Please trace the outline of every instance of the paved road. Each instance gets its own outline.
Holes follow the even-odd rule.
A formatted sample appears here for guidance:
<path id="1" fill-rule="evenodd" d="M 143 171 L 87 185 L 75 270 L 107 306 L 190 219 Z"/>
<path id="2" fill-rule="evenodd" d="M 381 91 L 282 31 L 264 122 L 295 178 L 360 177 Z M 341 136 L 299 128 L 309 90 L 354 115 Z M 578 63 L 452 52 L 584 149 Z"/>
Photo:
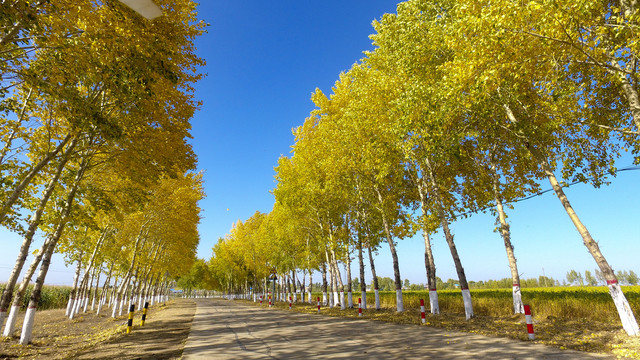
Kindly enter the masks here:
<path id="1" fill-rule="evenodd" d="M 243 305 L 233 301 L 205 299 L 198 299 L 196 312 L 183 354 L 183 359 L 343 359 L 516 359 L 573 359 L 610 358 L 566 350 L 560 350 L 542 345 L 470 334 L 452 332 L 425 326 L 398 325 L 372 321 L 342 319 Z"/>

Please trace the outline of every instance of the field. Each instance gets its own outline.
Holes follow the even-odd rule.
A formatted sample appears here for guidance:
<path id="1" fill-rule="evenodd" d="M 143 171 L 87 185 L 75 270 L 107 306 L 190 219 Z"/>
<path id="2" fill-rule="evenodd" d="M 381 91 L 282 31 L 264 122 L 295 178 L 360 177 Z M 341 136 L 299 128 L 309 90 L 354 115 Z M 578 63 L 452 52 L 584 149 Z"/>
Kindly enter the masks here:
<path id="1" fill-rule="evenodd" d="M 545 319 L 549 317 L 568 320 L 583 319 L 593 321 L 615 321 L 619 319 L 614 305 L 608 292 L 608 288 L 603 287 L 559 287 L 522 289 L 522 297 L 524 304 L 530 305 L 534 316 L 539 320 Z M 480 289 L 471 291 L 475 316 L 505 316 L 513 313 L 512 294 L 511 289 Z M 464 315 L 464 310 L 461 292 L 457 290 L 438 290 L 440 312 L 444 313 Z M 428 313 L 429 309 L 429 296 L 427 291 L 403 291 L 403 299 L 405 310 L 420 309 L 420 299 L 424 299 Z M 623 290 L 635 314 L 640 314 L 640 286 L 623 286 Z M 381 307 L 395 309 L 395 292 L 380 292 Z M 370 308 L 375 300 L 375 294 L 367 291 L 367 301 Z M 322 297 L 322 293 L 314 292 L 312 298 Z M 353 296 L 356 303 L 360 293 L 354 291 Z"/>
<path id="2" fill-rule="evenodd" d="M 44 310 L 65 308 L 71 292 L 71 287 L 67 286 L 49 286 L 45 285 L 42 290 L 41 297 L 38 306 L 38 310 Z M 33 287 L 33 285 L 29 285 L 26 291 L 21 309 L 22 310 L 26 310 Z M 4 291 L 5 284 L 0 284 L 0 292 Z"/>

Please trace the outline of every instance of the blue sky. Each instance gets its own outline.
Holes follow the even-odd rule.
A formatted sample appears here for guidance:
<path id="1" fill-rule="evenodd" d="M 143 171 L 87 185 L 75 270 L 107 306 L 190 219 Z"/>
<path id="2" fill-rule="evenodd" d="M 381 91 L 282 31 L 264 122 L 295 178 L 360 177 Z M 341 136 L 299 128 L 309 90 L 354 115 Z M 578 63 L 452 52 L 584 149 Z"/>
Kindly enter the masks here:
<path id="1" fill-rule="evenodd" d="M 328 94 L 340 71 L 346 70 L 372 48 L 368 35 L 374 31 L 370 23 L 386 12 L 395 12 L 396 1 L 373 1 L 273 2 L 251 1 L 203 1 L 199 8 L 200 18 L 210 23 L 209 33 L 197 41 L 200 53 L 206 60 L 208 77 L 197 86 L 197 96 L 205 102 L 194 120 L 194 146 L 205 174 L 206 199 L 202 202 L 204 218 L 200 227 L 202 238 L 198 256 L 209 259 L 214 242 L 229 231 L 234 221 L 247 219 L 256 211 L 269 212 L 274 198 L 267 192 L 274 187 L 273 169 L 280 154 L 288 154 L 293 141 L 290 129 L 301 124 L 314 106 L 309 97 L 317 86 Z M 553 192 L 514 205 L 515 209 L 509 212 L 513 239 L 520 270 L 524 277 L 536 277 L 544 271 L 546 275 L 562 279 L 570 269 L 594 271 L 596 265 Z M 614 269 L 640 271 L 636 257 L 640 251 L 639 191 L 640 171 L 620 173 L 610 186 L 596 190 L 582 183 L 566 190 L 575 208 L 600 245 Z M 493 232 L 494 220 L 490 215 L 480 214 L 453 224 L 458 248 L 469 280 L 510 277 L 504 246 L 498 234 Z M 417 283 L 425 282 L 423 239 L 420 235 L 400 241 L 398 247 L 402 277 Z M 456 277 L 451 256 L 442 235 L 438 232 L 433 238 L 438 276 L 444 279 Z M 392 277 L 391 257 L 385 245 L 380 251 L 377 262 L 379 275 Z M 620 162 L 621 167 L 632 164 L 628 157 Z"/>
<path id="2" fill-rule="evenodd" d="M 196 85 L 196 96 L 204 104 L 193 120 L 193 145 L 199 160 L 199 168 L 204 171 L 206 198 L 201 203 L 204 217 L 199 227 L 202 236 L 197 255 L 208 260 L 215 242 L 230 230 L 233 222 L 250 217 L 256 211 L 269 212 L 274 200 L 269 191 L 275 186 L 273 168 L 281 154 L 288 154 L 293 141 L 291 129 L 301 124 L 313 108 L 310 96 L 317 86 L 327 94 L 341 72 L 363 57 L 362 51 L 373 49 L 368 36 L 374 31 L 370 23 L 386 12 L 395 12 L 396 1 L 325 1 L 319 2 L 287 1 L 226 1 L 202 0 L 199 10 L 199 18 L 211 24 L 207 33 L 196 41 L 199 55 L 207 61 L 207 77 Z M 597 267 L 553 192 L 517 204 L 508 214 L 520 273 L 526 278 L 539 276 L 544 271 L 547 276 L 562 279 L 570 269 L 593 271 Z M 640 252 L 640 222 L 638 218 L 640 171 L 630 171 L 619 174 L 608 187 L 596 189 L 580 184 L 566 190 L 570 200 L 615 270 L 640 270 L 637 259 Z M 479 214 L 452 224 L 459 253 L 469 281 L 510 277 L 504 246 L 498 233 L 493 232 L 495 220 L 489 215 Z M 401 240 L 398 245 L 401 275 L 415 283 L 425 283 L 423 238 L 419 233 L 415 238 Z M 432 235 L 438 277 L 445 279 L 456 277 L 451 256 L 441 233 Z M 0 282 L 7 278 L 21 241 L 18 237 L 2 231 L 0 243 L 4 251 L 0 258 Z M 74 272 L 66 267 L 58 255 L 53 262 L 47 282 L 54 284 L 70 283 Z M 392 277 L 391 257 L 385 244 L 376 259 L 378 275 Z M 631 158 L 620 160 L 620 167 L 631 165 Z"/>

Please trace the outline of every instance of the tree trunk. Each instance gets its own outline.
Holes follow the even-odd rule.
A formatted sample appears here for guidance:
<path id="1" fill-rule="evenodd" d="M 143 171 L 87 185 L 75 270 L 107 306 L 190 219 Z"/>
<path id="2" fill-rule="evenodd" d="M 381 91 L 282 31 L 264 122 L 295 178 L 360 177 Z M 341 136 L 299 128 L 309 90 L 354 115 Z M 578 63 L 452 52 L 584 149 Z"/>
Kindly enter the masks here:
<path id="1" fill-rule="evenodd" d="M 100 236 L 95 246 L 91 256 L 87 265 L 85 269 L 81 283 L 80 288 L 83 293 L 81 296 L 76 297 L 76 303 L 79 304 L 75 307 L 75 311 L 71 311 L 69 315 L 69 319 L 73 319 L 75 314 L 79 312 L 80 303 L 85 301 L 85 296 L 84 292 L 88 291 L 87 286 L 87 282 L 91 273 L 97 253 L 106 237 L 109 227 L 107 226 L 103 231 Z M 85 233 L 86 237 L 87 230 L 86 228 Z"/>
<path id="2" fill-rule="evenodd" d="M 630 112 L 632 116 L 632 118 L 637 130 L 640 131 L 640 99 L 637 91 L 629 81 L 626 76 L 626 72 L 619 63 L 619 59 L 616 58 L 612 55 L 610 55 L 610 65 L 618 71 L 612 70 L 608 67 L 610 74 L 611 72 L 614 77 L 618 77 L 628 103 Z"/>
<path id="3" fill-rule="evenodd" d="M 427 167 L 433 193 L 432 193 L 441 225 L 455 265 L 462 293 L 465 310 L 466 319 L 468 320 L 474 316 L 471 298 L 465 273 L 463 268 L 454 242 L 454 238 L 449 228 L 444 209 L 443 203 L 433 170 L 428 158 L 425 159 Z"/>
<path id="4" fill-rule="evenodd" d="M 354 308 L 352 292 L 351 264 L 351 260 L 349 246 L 348 244 L 345 245 L 346 251 L 346 256 L 347 254 L 346 261 L 345 266 L 346 266 L 347 288 L 348 302 L 347 304 L 349 308 Z"/>
<path id="5" fill-rule="evenodd" d="M 135 261 L 137 256 L 138 247 L 140 242 L 143 238 L 144 230 L 149 221 L 150 220 L 145 220 L 141 226 L 139 232 L 137 236 L 132 255 L 132 259 L 128 270 L 126 274 L 123 278 L 119 288 L 115 299 L 115 303 L 112 310 L 112 317 L 115 318 L 120 315 L 122 311 L 120 302 L 125 291 L 125 286 L 129 287 L 128 286 L 129 282 L 129 278 L 133 271 L 135 265 Z"/>
<path id="6" fill-rule="evenodd" d="M 28 256 L 33 237 L 37 229 L 40 224 L 42 215 L 51 196 L 56 186 L 64 168 L 69 159 L 71 152 L 75 146 L 75 138 L 63 155 L 59 163 L 53 176 L 49 182 L 46 188 L 35 212 L 32 216 L 29 222 L 29 226 L 23 240 L 18 256 L 4 290 L 0 299 L 0 325 L 2 324 L 16 283 Z"/>
<path id="7" fill-rule="evenodd" d="M 358 249 L 359 271 L 360 284 L 360 288 L 362 303 L 362 309 L 367 309 L 366 294 L 365 268 L 364 264 L 363 253 L 362 245 L 363 246 L 361 237 L 362 235 L 358 232 L 358 246 L 357 244 Z"/>
<path id="8" fill-rule="evenodd" d="M 493 190 L 496 203 L 496 208 L 500 225 L 500 232 L 504 241 L 505 249 L 507 253 L 512 279 L 513 306 L 515 314 L 524 313 L 524 306 L 522 300 L 520 288 L 519 274 L 512 244 L 510 240 L 510 227 L 506 220 L 506 215 L 504 211 L 502 200 L 498 189 L 499 183 L 499 177 L 496 171 L 495 164 L 491 164 L 491 174 L 493 182 Z"/>
<path id="9" fill-rule="evenodd" d="M 309 304 L 312 304 L 313 302 L 312 296 L 313 284 L 313 270 L 310 269 L 309 272 L 309 277 L 308 296 L 308 300 Z"/>
<path id="10" fill-rule="evenodd" d="M 95 284 L 94 289 L 91 295 L 91 311 L 94 311 L 95 309 L 97 295 L 99 286 L 100 276 L 102 271 L 95 270 L 97 271 L 96 281 Z M 100 265 L 99 269 L 101 269 L 102 265 Z"/>
<path id="11" fill-rule="evenodd" d="M 637 322 L 628 302 L 619 285 L 618 280 L 613 270 L 601 252 L 598 245 L 575 212 L 551 168 L 545 155 L 529 142 L 525 142 L 526 147 L 543 171 L 566 212 L 582 238 L 585 246 L 596 262 L 607 282 L 610 294 L 619 314 L 624 330 L 631 336 L 636 336 L 640 335 L 640 331 Z M 503 106 L 510 121 L 514 123 L 518 122 L 510 108 L 506 103 Z"/>
<path id="12" fill-rule="evenodd" d="M 82 252 L 81 252 L 78 257 L 76 269 L 73 282 L 72 289 L 70 293 L 70 298 L 69 298 L 65 314 L 65 316 L 69 316 L 70 313 L 75 301 L 76 293 L 78 290 L 79 277 L 80 277 Z"/>
<path id="13" fill-rule="evenodd" d="M 99 315 L 102 307 L 106 302 L 111 278 L 114 265 L 115 265 L 115 260 L 111 265 L 108 272 L 99 297 L 98 306 L 96 311 L 96 315 Z"/>
<path id="14" fill-rule="evenodd" d="M 334 250 L 333 245 L 330 246 L 331 254 L 331 264 L 333 269 L 332 272 L 335 280 L 334 295 L 334 299 L 335 305 L 340 304 L 341 310 L 345 310 L 345 304 L 343 295 L 344 289 L 344 284 L 342 280 L 340 271 L 338 266 L 336 254 Z"/>
<path id="15" fill-rule="evenodd" d="M 381 306 L 380 305 L 379 288 L 378 279 L 376 274 L 375 265 L 372 253 L 370 242 L 368 242 L 368 252 L 370 264 L 372 275 L 372 280 L 374 289 L 375 297 L 375 306 L 376 310 L 380 310 Z"/>
<path id="16" fill-rule="evenodd" d="M 386 217 L 383 206 L 384 206 L 383 201 L 382 195 L 376 187 L 376 191 L 378 195 L 378 199 L 381 207 L 381 214 L 385 232 L 386 238 L 392 257 L 393 262 L 394 276 L 396 291 L 396 298 L 397 312 L 403 312 L 404 310 L 403 306 L 402 289 L 402 282 L 400 274 L 398 258 L 393 239 L 391 235 L 390 228 L 389 224 Z"/>
<path id="17" fill-rule="evenodd" d="M 321 267 L 322 267 L 322 288 L 323 298 L 322 303 L 323 301 L 323 306 L 326 306 L 327 304 L 327 268 L 326 263 L 323 263 Z"/>
<path id="18" fill-rule="evenodd" d="M 529 144 L 527 147 L 539 164 L 546 175 L 552 187 L 563 206 L 566 212 L 582 238 L 585 246 L 596 262 L 600 270 L 606 279 L 610 294 L 618 311 L 624 330 L 631 336 L 636 336 L 640 335 L 640 330 L 634 315 L 626 298 L 623 293 L 613 270 L 600 250 L 598 244 L 592 237 L 588 230 L 581 221 L 571 205 L 561 186 L 557 180 L 546 158 L 539 151 Z"/>
<path id="19" fill-rule="evenodd" d="M 427 200 L 427 192 L 426 194 L 427 185 L 424 178 L 418 180 L 424 182 L 418 185 L 423 221 L 423 227 L 422 231 L 425 247 L 425 265 L 427 280 L 427 284 L 429 292 L 430 308 L 430 312 L 435 315 L 439 314 L 439 303 L 437 291 L 436 270 L 429 233 L 429 229 L 427 225 L 427 211 L 428 207 Z"/>
<path id="20" fill-rule="evenodd" d="M 12 306 L 3 331 L 3 336 L 8 337 L 14 332 L 19 311 L 22 306 L 25 294 L 29 284 L 43 256 L 51 242 L 49 236 L 42 247 L 38 252 L 33 260 L 24 277 L 22 282 L 14 296 Z"/>
<path id="21" fill-rule="evenodd" d="M 60 219 L 52 238 L 52 242 L 47 249 L 43 256 L 39 274 L 33 289 L 24 321 L 20 341 L 20 345 L 25 345 L 31 342 L 33 323 L 38 302 L 39 302 L 43 285 L 49 268 L 51 257 L 56 245 L 62 234 L 70 214 L 75 197 L 79 184 L 83 177 L 88 163 L 87 159 L 83 159 L 73 184 L 67 196 L 62 214 L 61 213 Z"/>

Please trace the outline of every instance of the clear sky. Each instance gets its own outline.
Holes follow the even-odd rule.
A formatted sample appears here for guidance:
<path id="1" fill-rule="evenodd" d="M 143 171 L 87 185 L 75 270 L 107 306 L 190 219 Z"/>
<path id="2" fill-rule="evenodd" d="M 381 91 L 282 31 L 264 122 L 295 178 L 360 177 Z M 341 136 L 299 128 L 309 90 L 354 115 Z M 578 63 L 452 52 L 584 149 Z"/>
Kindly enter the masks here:
<path id="1" fill-rule="evenodd" d="M 207 33 L 196 41 L 199 55 L 207 61 L 207 66 L 201 70 L 209 75 L 196 86 L 196 97 L 204 102 L 193 120 L 193 145 L 199 160 L 199 168 L 204 171 L 206 198 L 200 204 L 204 211 L 200 227 L 201 240 L 198 250 L 198 257 L 210 259 L 213 244 L 230 230 L 233 222 L 249 218 L 256 211 L 269 212 L 274 200 L 269 191 L 275 186 L 273 168 L 281 154 L 288 154 L 293 143 L 292 128 L 301 125 L 314 106 L 309 97 L 316 87 L 328 93 L 341 72 L 363 57 L 362 51 L 373 49 L 368 36 L 374 31 L 370 23 L 387 12 L 395 12 L 396 0 L 372 0 L 307 2 L 303 1 L 201 0 L 199 18 L 211 24 Z M 593 271 L 597 267 L 553 192 L 517 204 L 508 213 L 520 273 L 526 278 L 547 275 L 561 280 L 570 269 Z M 619 173 L 608 188 L 594 189 L 587 185 L 577 185 L 566 190 L 570 200 L 615 270 L 633 270 L 640 274 L 638 259 L 640 252 L 640 190 L 640 170 Z M 479 214 L 452 224 L 460 256 L 469 280 L 499 279 L 510 275 L 503 243 L 498 233 L 493 232 L 495 220 L 489 215 Z M 415 238 L 401 240 L 398 245 L 401 276 L 415 283 L 426 283 L 424 264 L 424 243 L 419 233 Z M 432 236 L 438 277 L 445 279 L 456 277 L 451 257 L 441 232 Z M 19 249 L 20 239 L 1 231 L 0 282 L 7 278 Z M 70 283 L 74 271 L 65 268 L 59 256 L 55 259 L 47 282 L 55 284 Z M 392 277 L 391 257 L 385 244 L 376 259 L 378 275 Z M 631 166 L 631 158 L 620 160 L 620 167 Z"/>

